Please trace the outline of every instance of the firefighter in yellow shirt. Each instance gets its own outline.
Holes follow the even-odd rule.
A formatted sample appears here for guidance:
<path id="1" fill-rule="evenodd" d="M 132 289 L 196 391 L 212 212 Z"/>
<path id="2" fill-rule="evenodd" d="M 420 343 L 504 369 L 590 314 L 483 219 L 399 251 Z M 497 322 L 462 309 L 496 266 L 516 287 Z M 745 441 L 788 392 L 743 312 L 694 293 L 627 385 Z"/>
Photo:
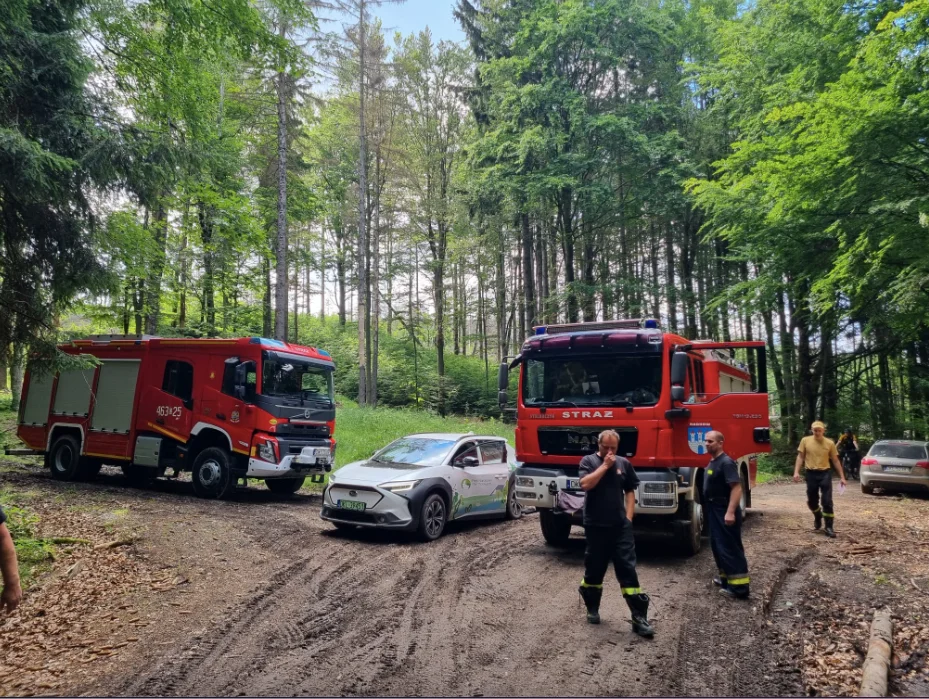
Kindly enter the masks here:
<path id="1" fill-rule="evenodd" d="M 834 525 L 834 509 L 832 493 L 832 478 L 830 462 L 839 474 L 842 485 L 846 485 L 846 479 L 840 462 L 835 444 L 831 439 L 824 437 L 825 425 L 819 421 L 814 421 L 811 426 L 813 434 L 802 439 L 798 448 L 798 454 L 795 465 L 794 482 L 800 482 L 800 467 L 805 466 L 806 475 L 808 506 L 814 515 L 814 529 L 819 530 L 825 518 L 825 534 L 831 538 L 835 538 Z M 823 505 L 820 507 L 820 492 Z"/>

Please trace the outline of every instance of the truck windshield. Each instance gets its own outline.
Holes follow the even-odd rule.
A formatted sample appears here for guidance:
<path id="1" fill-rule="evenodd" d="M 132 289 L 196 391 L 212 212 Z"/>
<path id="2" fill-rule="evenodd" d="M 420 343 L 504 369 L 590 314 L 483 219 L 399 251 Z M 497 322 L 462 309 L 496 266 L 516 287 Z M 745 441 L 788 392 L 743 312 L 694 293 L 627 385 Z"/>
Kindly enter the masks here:
<path id="1" fill-rule="evenodd" d="M 262 365 L 261 395 L 296 398 L 307 401 L 331 404 L 334 397 L 332 369 L 317 364 L 299 360 L 299 358 L 283 357 L 278 354 L 270 355 L 266 353 Z"/>
<path id="2" fill-rule="evenodd" d="M 523 386 L 523 401 L 526 406 L 567 405 L 583 406 L 596 405 L 653 405 L 657 403 L 661 392 L 662 358 L 658 353 L 646 355 L 598 355 L 531 359 L 526 362 Z"/>

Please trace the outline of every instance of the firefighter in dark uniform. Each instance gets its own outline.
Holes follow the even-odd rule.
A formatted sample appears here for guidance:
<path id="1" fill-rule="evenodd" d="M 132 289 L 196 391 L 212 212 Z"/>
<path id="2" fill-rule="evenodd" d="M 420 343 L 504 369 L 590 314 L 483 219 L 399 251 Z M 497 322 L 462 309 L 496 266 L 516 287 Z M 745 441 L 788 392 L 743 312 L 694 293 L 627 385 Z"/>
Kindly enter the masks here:
<path id="1" fill-rule="evenodd" d="M 749 595 L 749 583 L 748 566 L 741 538 L 742 518 L 740 503 L 742 495 L 742 486 L 737 463 L 724 452 L 724 436 L 719 431 L 709 431 L 705 438 L 705 445 L 712 458 L 707 467 L 703 483 L 703 498 L 708 519 L 711 547 L 719 573 L 713 582 L 721 587 L 720 593 L 733 598 L 746 599 Z"/>
<path id="2" fill-rule="evenodd" d="M 647 618 L 649 598 L 640 588 L 636 570 L 635 546 L 632 527 L 635 503 L 635 493 L 639 480 L 629 461 L 616 455 L 619 444 L 619 436 L 614 430 L 607 430 L 598 435 L 598 453 L 585 456 L 579 464 L 580 484 L 586 495 L 583 518 L 586 539 L 585 572 L 579 591 L 587 609 L 588 623 L 600 623 L 599 609 L 603 588 L 603 582 L 609 563 L 613 562 L 615 573 L 632 616 L 633 631 L 641 636 L 652 638 L 654 631 Z"/>

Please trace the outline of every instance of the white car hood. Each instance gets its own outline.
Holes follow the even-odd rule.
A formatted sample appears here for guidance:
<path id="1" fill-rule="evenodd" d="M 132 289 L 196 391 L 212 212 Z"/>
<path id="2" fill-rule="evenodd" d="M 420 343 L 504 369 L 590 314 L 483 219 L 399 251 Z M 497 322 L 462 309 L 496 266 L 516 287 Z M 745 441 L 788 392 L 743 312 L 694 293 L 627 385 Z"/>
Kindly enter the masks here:
<path id="1" fill-rule="evenodd" d="M 336 484 L 372 484 L 377 485 L 391 481 L 417 480 L 428 476 L 427 472 L 436 467 L 435 466 L 412 468 L 392 468 L 388 465 L 367 461 L 361 461 L 348 464 L 337 470 L 334 475 Z"/>

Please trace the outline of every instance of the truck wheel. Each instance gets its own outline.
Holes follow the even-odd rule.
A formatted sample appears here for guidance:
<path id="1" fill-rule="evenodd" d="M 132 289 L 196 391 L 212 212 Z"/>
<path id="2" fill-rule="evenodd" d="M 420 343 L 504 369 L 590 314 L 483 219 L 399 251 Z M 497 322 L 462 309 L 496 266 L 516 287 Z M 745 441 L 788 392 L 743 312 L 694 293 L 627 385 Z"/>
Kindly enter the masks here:
<path id="1" fill-rule="evenodd" d="M 157 467 L 143 466 L 128 463 L 121 465 L 121 469 L 125 478 L 132 487 L 148 487 L 157 476 Z"/>
<path id="2" fill-rule="evenodd" d="M 515 500 L 515 481 L 510 478 L 507 495 L 506 504 L 506 512 L 505 516 L 507 520 L 516 520 L 521 518 L 523 513 L 522 505 Z"/>
<path id="3" fill-rule="evenodd" d="M 702 548 L 702 532 L 704 525 L 703 511 L 699 496 L 699 491 L 695 491 L 694 500 L 687 503 L 687 519 L 675 521 L 674 528 L 675 534 L 679 540 L 682 551 L 688 555 L 696 555 Z"/>
<path id="4" fill-rule="evenodd" d="M 433 493 L 426 498 L 421 509 L 419 527 L 419 535 L 422 540 L 428 542 L 433 541 L 441 536 L 447 521 L 447 510 L 444 499 L 437 493 Z"/>
<path id="5" fill-rule="evenodd" d="M 305 477 L 297 478 L 270 478 L 265 480 L 265 484 L 272 493 L 286 496 L 295 494 L 303 485 L 305 481 Z"/>
<path id="6" fill-rule="evenodd" d="M 740 477 L 742 489 L 742 493 L 739 506 L 743 519 L 745 518 L 749 500 L 749 479 L 747 470 L 743 469 L 740 472 Z"/>
<path id="7" fill-rule="evenodd" d="M 232 459 L 227 450 L 219 447 L 210 447 L 203 450 L 195 459 L 192 470 L 192 482 L 194 493 L 199 497 L 207 499 L 222 499 L 228 497 L 233 491 L 235 487 L 235 480 L 232 476 Z"/>
<path id="8" fill-rule="evenodd" d="M 540 523 L 544 539 L 549 544 L 553 546 L 565 546 L 569 540 L 571 529 L 571 521 L 570 516 L 564 515 L 556 515 L 552 509 L 549 508 L 539 509 Z"/>
<path id="9" fill-rule="evenodd" d="M 55 440 L 49 454 L 49 464 L 52 477 L 58 480 L 69 481 L 76 480 L 82 476 L 82 459 L 80 453 L 80 445 L 77 439 L 71 435 L 62 435 Z"/>

